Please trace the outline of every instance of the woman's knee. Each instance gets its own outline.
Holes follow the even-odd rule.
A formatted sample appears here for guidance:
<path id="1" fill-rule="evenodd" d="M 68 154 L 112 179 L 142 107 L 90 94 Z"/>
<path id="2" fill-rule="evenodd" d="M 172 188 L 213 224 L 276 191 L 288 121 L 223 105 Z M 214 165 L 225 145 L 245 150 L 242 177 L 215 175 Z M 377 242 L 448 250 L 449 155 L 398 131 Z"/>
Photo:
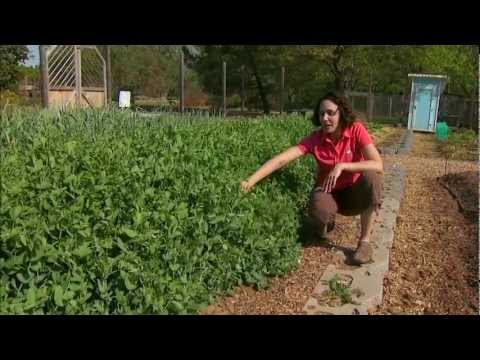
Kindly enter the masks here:
<path id="1" fill-rule="evenodd" d="M 365 171 L 362 173 L 363 181 L 370 187 L 376 187 L 381 186 L 382 182 L 382 179 L 380 174 L 376 171 Z"/>
<path id="2" fill-rule="evenodd" d="M 383 183 L 381 174 L 375 171 L 365 171 L 363 175 L 366 187 L 368 190 L 369 195 L 366 202 L 365 210 L 372 208 L 378 209 L 381 206 L 383 194 Z"/>
<path id="3" fill-rule="evenodd" d="M 336 203 L 331 194 L 321 192 L 313 195 L 310 202 L 308 210 L 308 214 L 311 219 L 323 224 L 327 224 L 332 221 L 333 221 L 338 210 Z"/>

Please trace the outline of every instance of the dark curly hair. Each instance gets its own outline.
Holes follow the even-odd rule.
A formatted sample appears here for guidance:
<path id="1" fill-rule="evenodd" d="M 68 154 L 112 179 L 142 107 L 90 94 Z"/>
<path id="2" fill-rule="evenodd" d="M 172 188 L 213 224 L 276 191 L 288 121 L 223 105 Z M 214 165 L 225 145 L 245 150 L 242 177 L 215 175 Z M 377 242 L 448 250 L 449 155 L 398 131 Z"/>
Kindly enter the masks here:
<path id="1" fill-rule="evenodd" d="M 333 92 L 330 92 L 325 95 L 319 99 L 315 107 L 313 116 L 311 120 L 314 126 L 320 126 L 321 122 L 319 117 L 320 107 L 321 103 L 325 100 L 328 100 L 334 103 L 338 106 L 340 114 L 340 124 L 343 130 L 344 129 L 351 126 L 357 119 L 357 115 L 353 112 L 351 107 L 346 97 Z"/>

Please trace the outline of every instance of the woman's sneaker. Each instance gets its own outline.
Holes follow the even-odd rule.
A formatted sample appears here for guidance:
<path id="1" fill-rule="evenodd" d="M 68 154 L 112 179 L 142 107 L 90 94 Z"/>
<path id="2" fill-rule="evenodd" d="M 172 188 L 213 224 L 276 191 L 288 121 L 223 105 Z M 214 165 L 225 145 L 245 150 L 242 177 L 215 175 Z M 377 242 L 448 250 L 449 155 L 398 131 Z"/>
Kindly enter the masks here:
<path id="1" fill-rule="evenodd" d="M 358 265 L 360 265 L 368 263 L 372 261 L 372 248 L 369 242 L 365 242 L 361 241 L 353 256 L 353 261 Z"/>
<path id="2" fill-rule="evenodd" d="M 327 228 L 327 233 L 328 233 L 334 230 L 335 226 L 335 221 L 331 221 L 333 222 L 328 223 Z"/>

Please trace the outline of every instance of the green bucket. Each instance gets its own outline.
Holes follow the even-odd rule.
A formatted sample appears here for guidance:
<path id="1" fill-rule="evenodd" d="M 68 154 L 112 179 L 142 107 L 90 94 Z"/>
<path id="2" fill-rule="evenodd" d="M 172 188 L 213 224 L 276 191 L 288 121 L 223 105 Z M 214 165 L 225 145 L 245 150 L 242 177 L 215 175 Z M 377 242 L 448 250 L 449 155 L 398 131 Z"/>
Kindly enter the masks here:
<path id="1" fill-rule="evenodd" d="M 436 132 L 436 136 L 438 140 L 442 141 L 446 141 L 448 138 L 448 131 L 449 133 L 448 125 L 444 122 L 439 122 L 438 124 L 437 122 Z"/>

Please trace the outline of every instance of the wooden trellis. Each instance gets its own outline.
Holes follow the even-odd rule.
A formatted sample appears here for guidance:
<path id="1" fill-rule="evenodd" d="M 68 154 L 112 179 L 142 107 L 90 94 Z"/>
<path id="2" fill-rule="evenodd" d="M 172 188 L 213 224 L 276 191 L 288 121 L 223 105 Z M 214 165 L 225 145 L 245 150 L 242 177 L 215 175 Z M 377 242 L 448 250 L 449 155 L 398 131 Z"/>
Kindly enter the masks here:
<path id="1" fill-rule="evenodd" d="M 85 107 L 104 107 L 107 103 L 107 72 L 105 59 L 95 46 L 77 45 L 55 45 L 51 46 L 41 46 L 41 59 L 44 107 L 74 107 L 78 108 Z"/>

